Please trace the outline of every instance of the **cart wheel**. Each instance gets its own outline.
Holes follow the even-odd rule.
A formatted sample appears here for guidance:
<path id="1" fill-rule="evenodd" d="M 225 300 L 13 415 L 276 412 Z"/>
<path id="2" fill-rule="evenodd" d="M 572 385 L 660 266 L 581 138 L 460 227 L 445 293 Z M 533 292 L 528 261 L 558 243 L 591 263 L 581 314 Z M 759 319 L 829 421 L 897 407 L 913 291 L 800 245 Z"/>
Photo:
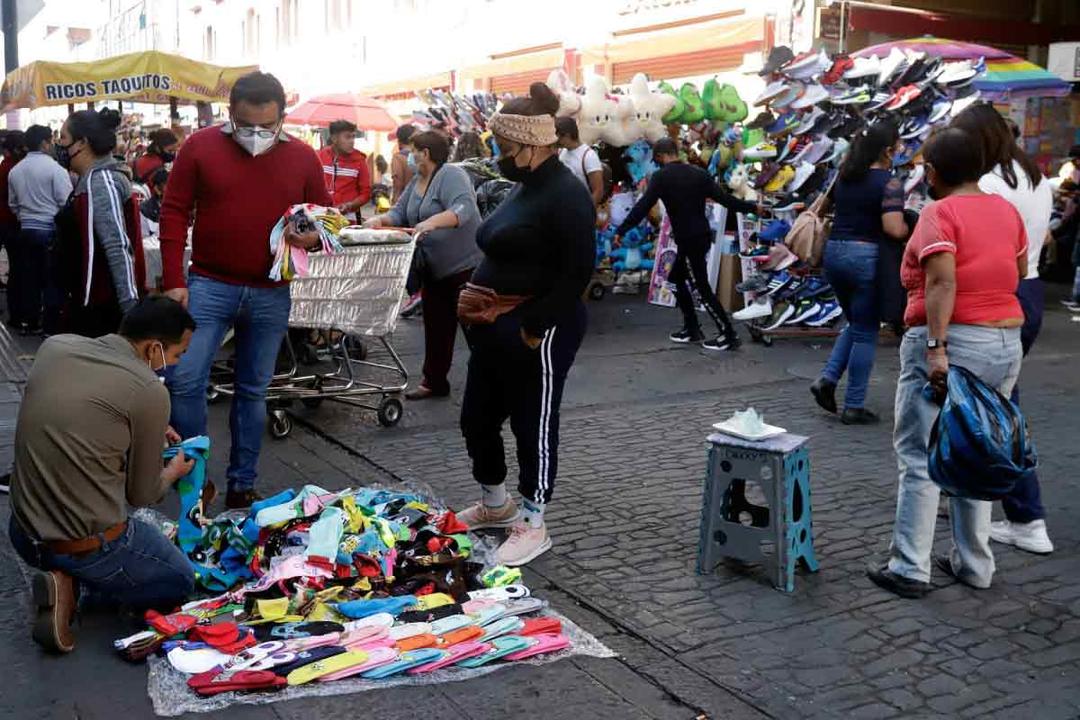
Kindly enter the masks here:
<path id="1" fill-rule="evenodd" d="M 274 410 L 269 415 L 269 421 L 268 425 L 271 436 L 276 439 L 283 439 L 291 433 L 292 427 L 292 421 L 283 410 Z"/>
<path id="2" fill-rule="evenodd" d="M 207 388 L 206 395 L 206 399 L 209 404 L 214 404 L 219 400 L 221 395 L 220 391 L 216 388 L 211 386 Z"/>
<path id="3" fill-rule="evenodd" d="M 378 420 L 381 425 L 385 427 L 391 427 L 396 425 L 400 420 L 403 413 L 403 407 L 401 402 L 396 398 L 388 397 L 383 399 L 377 412 Z"/>
<path id="4" fill-rule="evenodd" d="M 348 357 L 352 360 L 361 362 L 367 360 L 368 356 L 368 348 L 365 342 L 358 337 L 353 336 L 349 338 L 346 344 Z"/>
<path id="5" fill-rule="evenodd" d="M 606 296 L 606 288 L 603 283 L 596 282 L 590 286 L 588 291 L 590 299 L 594 301 L 600 301 Z"/>

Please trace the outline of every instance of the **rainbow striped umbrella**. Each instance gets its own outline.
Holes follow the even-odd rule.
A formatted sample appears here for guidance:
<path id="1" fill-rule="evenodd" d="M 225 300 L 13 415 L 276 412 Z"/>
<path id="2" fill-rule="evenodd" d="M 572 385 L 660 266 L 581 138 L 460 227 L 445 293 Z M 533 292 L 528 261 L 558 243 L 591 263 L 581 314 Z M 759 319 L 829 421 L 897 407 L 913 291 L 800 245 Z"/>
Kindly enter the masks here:
<path id="1" fill-rule="evenodd" d="M 1027 97 L 1064 96 L 1071 92 L 1071 85 L 1060 77 L 1035 64 L 1001 50 L 987 46 L 928 36 L 884 43 L 862 49 L 853 54 L 860 56 L 877 55 L 883 58 L 889 54 L 894 47 L 941 57 L 946 60 L 971 60 L 985 58 L 987 68 L 985 73 L 975 80 L 974 86 L 980 90 L 984 99 L 998 101 Z"/>

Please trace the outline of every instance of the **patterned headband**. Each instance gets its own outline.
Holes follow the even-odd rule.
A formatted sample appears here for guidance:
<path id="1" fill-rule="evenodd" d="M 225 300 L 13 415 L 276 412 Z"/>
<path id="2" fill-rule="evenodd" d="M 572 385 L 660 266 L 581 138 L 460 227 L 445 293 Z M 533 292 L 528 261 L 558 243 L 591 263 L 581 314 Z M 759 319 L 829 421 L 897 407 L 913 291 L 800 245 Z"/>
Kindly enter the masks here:
<path id="1" fill-rule="evenodd" d="M 554 117 L 547 114 L 532 116 L 498 113 L 494 113 L 489 122 L 489 129 L 495 134 L 525 145 L 538 146 L 546 146 L 554 144 L 557 140 Z"/>

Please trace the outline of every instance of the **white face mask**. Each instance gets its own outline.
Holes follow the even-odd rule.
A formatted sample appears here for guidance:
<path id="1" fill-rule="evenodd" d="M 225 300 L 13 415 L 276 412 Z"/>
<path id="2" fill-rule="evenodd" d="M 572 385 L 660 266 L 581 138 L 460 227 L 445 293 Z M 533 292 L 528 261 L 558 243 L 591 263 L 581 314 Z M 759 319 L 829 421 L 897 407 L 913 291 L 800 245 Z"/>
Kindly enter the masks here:
<path id="1" fill-rule="evenodd" d="M 280 128 L 268 128 L 261 126 L 239 127 L 233 123 L 233 139 L 252 156 L 257 156 L 266 152 L 273 147 L 276 142 Z"/>
<path id="2" fill-rule="evenodd" d="M 164 376 L 159 373 L 163 373 L 167 366 L 166 360 L 162 343 L 158 343 L 161 360 L 161 366 L 158 368 L 154 368 L 151 362 L 148 361 L 148 366 L 151 370 L 159 375 L 159 381 L 164 384 L 166 380 Z"/>

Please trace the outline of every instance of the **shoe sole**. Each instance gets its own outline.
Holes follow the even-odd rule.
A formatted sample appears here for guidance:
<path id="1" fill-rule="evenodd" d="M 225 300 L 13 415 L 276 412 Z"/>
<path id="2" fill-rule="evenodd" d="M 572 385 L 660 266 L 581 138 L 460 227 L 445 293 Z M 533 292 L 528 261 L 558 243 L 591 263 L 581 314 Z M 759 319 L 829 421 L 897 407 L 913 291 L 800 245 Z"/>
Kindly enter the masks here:
<path id="1" fill-rule="evenodd" d="M 896 584 L 889 583 L 887 579 L 878 577 L 872 573 L 868 573 L 867 576 L 874 585 L 905 599 L 922 599 L 929 593 L 929 589 L 924 590 L 920 589 L 908 589 Z"/>
<path id="2" fill-rule="evenodd" d="M 700 338 L 696 339 L 692 338 L 681 339 L 677 339 L 669 337 L 669 341 L 673 343 L 682 345 L 689 344 L 697 342 L 701 342 Z"/>
<path id="3" fill-rule="evenodd" d="M 519 567 L 525 565 L 549 550 L 552 548 L 552 543 L 550 537 L 549 537 L 531 553 L 524 558 L 511 562 L 503 560 L 503 564 L 509 567 Z"/>
<path id="4" fill-rule="evenodd" d="M 32 596 L 37 608 L 37 615 L 32 631 L 33 640 L 48 651 L 58 653 L 69 653 L 74 649 L 74 645 L 65 645 L 58 636 L 56 630 L 60 625 L 58 615 L 58 589 L 55 579 L 51 573 L 36 573 L 32 579 Z"/>
<path id="5" fill-rule="evenodd" d="M 705 351 L 712 352 L 728 352 L 737 350 L 740 347 L 741 343 L 732 343 L 721 347 L 713 347 L 707 346 L 703 343 L 702 347 Z"/>
<path id="6" fill-rule="evenodd" d="M 503 529 L 511 527 L 520 519 L 521 514 L 519 510 L 514 516 L 506 520 L 482 522 L 468 526 L 470 530 L 493 529 Z"/>

